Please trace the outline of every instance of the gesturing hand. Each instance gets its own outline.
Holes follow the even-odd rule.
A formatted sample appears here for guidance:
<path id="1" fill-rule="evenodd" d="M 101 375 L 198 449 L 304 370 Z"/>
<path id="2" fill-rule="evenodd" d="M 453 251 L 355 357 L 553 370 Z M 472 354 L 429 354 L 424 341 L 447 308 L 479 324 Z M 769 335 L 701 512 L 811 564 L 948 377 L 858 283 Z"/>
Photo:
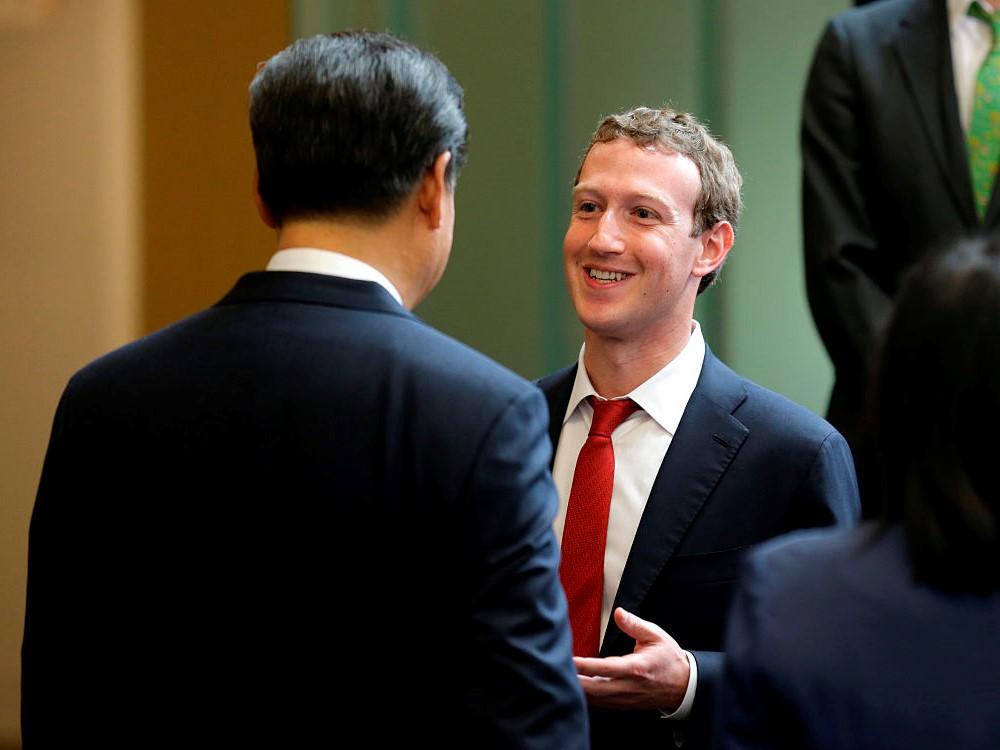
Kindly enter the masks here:
<path id="1" fill-rule="evenodd" d="M 637 641 L 633 654 L 603 658 L 574 657 L 580 682 L 589 703 L 593 706 L 636 710 L 645 709 L 676 710 L 683 699 L 688 684 L 690 669 L 687 656 L 674 639 L 656 624 L 644 620 L 618 607 L 614 613 L 615 621 L 623 632 Z"/>

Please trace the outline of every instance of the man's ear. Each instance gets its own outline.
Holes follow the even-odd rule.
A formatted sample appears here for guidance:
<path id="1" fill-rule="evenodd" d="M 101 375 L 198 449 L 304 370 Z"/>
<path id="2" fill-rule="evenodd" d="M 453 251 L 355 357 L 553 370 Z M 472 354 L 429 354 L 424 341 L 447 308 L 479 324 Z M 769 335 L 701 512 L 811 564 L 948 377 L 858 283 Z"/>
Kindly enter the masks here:
<path id="1" fill-rule="evenodd" d="M 253 180 L 253 189 L 254 199 L 258 214 L 266 226 L 271 229 L 277 229 L 278 226 L 270 211 L 260 195 L 259 184 L 259 173 L 255 165 Z"/>
<path id="2" fill-rule="evenodd" d="M 697 277 L 703 277 L 719 268 L 725 260 L 734 242 L 734 231 L 729 221 L 720 221 L 701 235 L 702 250 L 694 265 L 693 274 Z"/>
<path id="3" fill-rule="evenodd" d="M 446 202 L 450 193 L 447 177 L 447 168 L 452 156 L 451 151 L 444 151 L 437 156 L 431 166 L 425 173 L 421 181 L 418 191 L 418 206 L 422 215 L 425 216 L 431 229 L 438 229 L 444 221 Z"/>

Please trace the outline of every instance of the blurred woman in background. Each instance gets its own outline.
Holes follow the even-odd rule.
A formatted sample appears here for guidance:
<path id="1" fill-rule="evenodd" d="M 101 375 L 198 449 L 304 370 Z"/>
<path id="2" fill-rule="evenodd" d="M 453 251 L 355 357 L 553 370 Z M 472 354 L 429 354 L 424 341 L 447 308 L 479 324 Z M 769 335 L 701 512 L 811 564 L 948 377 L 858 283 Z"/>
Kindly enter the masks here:
<path id="1" fill-rule="evenodd" d="M 934 254 L 916 267 L 903 284 L 884 340 L 877 386 L 877 413 L 887 504 L 883 521 L 848 530 L 802 532 L 775 540 L 750 555 L 730 621 L 725 678 L 720 692 L 716 744 L 722 748 L 960 748 L 967 750 L 1000 748 L 1000 387 L 1000 236 L 966 240 L 945 254 Z"/>

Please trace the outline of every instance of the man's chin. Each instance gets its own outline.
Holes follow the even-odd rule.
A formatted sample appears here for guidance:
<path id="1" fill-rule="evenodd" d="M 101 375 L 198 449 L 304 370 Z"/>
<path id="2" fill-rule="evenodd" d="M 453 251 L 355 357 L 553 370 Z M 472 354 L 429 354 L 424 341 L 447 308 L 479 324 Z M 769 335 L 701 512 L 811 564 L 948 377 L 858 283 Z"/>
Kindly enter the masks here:
<path id="1" fill-rule="evenodd" d="M 613 315 L 595 316 L 578 316 L 585 332 L 585 339 L 596 338 L 604 340 L 622 340 L 626 338 L 629 326 L 623 325 L 621 318 Z"/>

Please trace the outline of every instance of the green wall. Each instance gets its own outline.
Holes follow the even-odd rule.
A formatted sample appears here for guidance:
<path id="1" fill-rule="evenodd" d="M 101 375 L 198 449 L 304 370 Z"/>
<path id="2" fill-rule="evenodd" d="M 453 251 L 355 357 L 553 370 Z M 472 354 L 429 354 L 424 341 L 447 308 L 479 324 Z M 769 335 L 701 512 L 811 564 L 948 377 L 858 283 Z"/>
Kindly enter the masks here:
<path id="1" fill-rule="evenodd" d="M 827 18 L 850 6 L 844 0 L 776 0 L 772 2 L 729 0 L 723 33 L 725 53 L 720 98 L 724 103 L 725 133 L 745 177 L 745 213 L 723 286 L 716 290 L 724 292 L 725 359 L 741 373 L 823 414 L 832 380 L 832 369 L 816 333 L 806 302 L 801 247 L 800 180 L 798 134 L 801 97 L 813 48 Z"/>
<path id="2" fill-rule="evenodd" d="M 703 295 L 696 313 L 714 350 L 743 374 L 822 413 L 833 374 L 810 319 L 805 299 L 800 246 L 798 132 L 799 102 L 812 49 L 826 19 L 849 6 L 847 0 L 633 0 L 612 5 L 594 0 L 518 0 L 470 2 L 459 0 L 292 0 L 292 29 L 296 37 L 349 27 L 390 30 L 438 54 L 464 86 L 470 130 L 470 158 L 458 185 L 455 243 L 447 274 L 418 313 L 430 322 L 529 377 L 536 377 L 575 358 L 581 334 L 563 287 L 560 255 L 572 179 L 590 133 L 601 115 L 635 105 L 664 103 L 695 112 L 731 145 L 745 178 L 746 208 L 733 253 L 718 285 Z"/>

